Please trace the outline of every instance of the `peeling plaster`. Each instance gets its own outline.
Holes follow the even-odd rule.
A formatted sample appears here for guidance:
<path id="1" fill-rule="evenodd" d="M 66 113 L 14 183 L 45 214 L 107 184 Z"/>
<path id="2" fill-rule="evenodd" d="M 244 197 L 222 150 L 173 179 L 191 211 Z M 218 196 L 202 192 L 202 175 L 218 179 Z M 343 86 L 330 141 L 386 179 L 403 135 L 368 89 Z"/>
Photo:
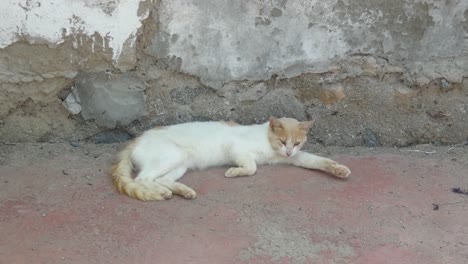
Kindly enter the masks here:
<path id="1" fill-rule="evenodd" d="M 82 34 L 91 36 L 97 33 L 108 41 L 108 47 L 113 50 L 113 61 L 117 63 L 125 42 L 130 43 L 130 47 L 134 46 L 137 30 L 149 13 L 138 16 L 138 10 L 141 0 L 68 0 L 2 0 L 0 4 L 0 15 L 2 19 L 0 26 L 0 48 L 4 48 L 20 40 L 25 40 L 32 44 L 45 43 L 52 47 L 64 42 L 66 36 L 74 36 Z M 80 46 L 79 38 L 72 44 L 76 47 Z"/>

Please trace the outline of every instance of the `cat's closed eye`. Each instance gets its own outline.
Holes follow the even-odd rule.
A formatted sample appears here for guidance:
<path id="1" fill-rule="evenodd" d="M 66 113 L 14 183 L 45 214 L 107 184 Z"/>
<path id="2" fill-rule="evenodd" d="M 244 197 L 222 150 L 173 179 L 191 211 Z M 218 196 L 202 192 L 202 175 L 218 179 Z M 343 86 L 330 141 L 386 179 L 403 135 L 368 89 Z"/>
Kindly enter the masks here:
<path id="1" fill-rule="evenodd" d="M 297 146 L 301 143 L 299 141 L 295 143 L 294 146 Z"/>
<path id="2" fill-rule="evenodd" d="M 284 145 L 286 145 L 286 141 L 284 140 L 280 140 L 280 142 Z"/>

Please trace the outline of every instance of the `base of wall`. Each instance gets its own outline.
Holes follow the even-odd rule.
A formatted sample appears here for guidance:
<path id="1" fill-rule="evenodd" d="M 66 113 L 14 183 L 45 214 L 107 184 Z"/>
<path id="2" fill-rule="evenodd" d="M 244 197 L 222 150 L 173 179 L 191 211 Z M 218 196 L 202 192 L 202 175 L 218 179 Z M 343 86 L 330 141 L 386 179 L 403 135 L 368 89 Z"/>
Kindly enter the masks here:
<path id="1" fill-rule="evenodd" d="M 119 141 L 122 137 L 114 137 L 116 130 L 134 136 L 151 127 L 192 121 L 215 120 L 232 120 L 244 124 L 265 122 L 271 116 L 288 116 L 303 120 L 312 119 L 316 121 L 309 137 L 310 142 L 327 145 L 350 146 L 403 146 L 425 143 L 456 144 L 468 140 L 468 82 L 466 77 L 461 83 L 451 83 L 441 77 L 421 86 L 407 81 L 403 69 L 389 65 L 383 60 L 363 56 L 352 58 L 353 66 L 349 66 L 350 59 L 327 72 L 319 74 L 306 73 L 294 78 L 281 79 L 275 76 L 265 81 L 235 81 L 224 84 L 221 88 L 213 88 L 201 83 L 198 78 L 178 72 L 160 61 L 140 60 L 138 69 L 131 75 L 146 85 L 144 92 L 145 115 L 129 123 L 124 110 L 121 114 L 127 125 L 118 124 L 110 127 L 96 119 L 84 120 L 81 114 L 74 115 L 67 111 L 62 102 L 70 91 L 75 79 L 51 78 L 38 83 L 39 87 L 60 86 L 44 99 L 31 96 L 9 108 L 0 122 L 0 142 L 46 142 L 69 141 L 75 142 L 92 140 L 98 132 L 101 142 Z M 104 87 L 118 82 L 114 79 L 127 76 L 118 72 L 106 82 L 105 77 L 100 85 Z M 118 101 L 121 92 L 105 95 L 102 100 Z"/>

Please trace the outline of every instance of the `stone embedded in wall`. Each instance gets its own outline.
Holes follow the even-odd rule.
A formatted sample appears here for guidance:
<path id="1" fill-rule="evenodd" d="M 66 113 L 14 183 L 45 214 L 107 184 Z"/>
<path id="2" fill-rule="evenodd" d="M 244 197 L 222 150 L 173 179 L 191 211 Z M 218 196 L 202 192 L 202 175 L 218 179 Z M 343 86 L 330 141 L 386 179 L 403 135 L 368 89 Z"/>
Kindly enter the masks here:
<path id="1" fill-rule="evenodd" d="M 194 100 L 191 106 L 192 121 L 217 120 L 234 120 L 241 123 L 246 124 L 258 123 L 267 121 L 270 116 L 283 117 L 283 116 L 296 118 L 302 120 L 306 118 L 304 107 L 295 96 L 293 90 L 279 89 L 275 89 L 270 91 L 256 101 L 237 101 L 232 104 L 227 104 L 214 93 L 208 93 L 197 96 Z"/>
<path id="2" fill-rule="evenodd" d="M 405 86 L 399 86 L 401 87 L 396 87 L 394 90 L 394 97 L 400 100 L 406 100 L 416 96 L 418 92 L 418 91 L 410 89 Z"/>
<path id="3" fill-rule="evenodd" d="M 145 73 L 147 78 L 150 79 L 158 79 L 164 74 L 165 70 L 166 69 L 160 69 L 162 68 L 157 65 L 149 65 L 146 70 Z"/>
<path id="4" fill-rule="evenodd" d="M 170 91 L 169 95 L 170 95 L 171 100 L 179 104 L 184 105 L 190 105 L 196 97 L 200 95 L 211 91 L 209 88 L 204 87 L 200 87 L 192 88 L 186 87 L 184 88 L 174 89 Z"/>
<path id="5" fill-rule="evenodd" d="M 78 77 L 75 84 L 75 88 L 80 100 L 82 108 L 81 114 L 85 120 L 94 119 L 96 124 L 109 128 L 115 128 L 118 124 L 123 125 L 127 125 L 136 119 L 145 115 L 145 96 L 144 91 L 146 87 L 145 83 L 134 73 L 117 74 L 110 76 L 104 73 L 97 74 L 83 74 Z"/>
<path id="6" fill-rule="evenodd" d="M 344 91 L 343 86 L 339 84 L 334 84 L 336 85 L 327 85 L 321 88 L 318 95 L 321 102 L 328 105 L 328 104 L 332 104 L 337 102 L 346 97 Z"/>
<path id="7" fill-rule="evenodd" d="M 377 137 L 373 131 L 371 129 L 367 128 L 363 131 L 362 136 L 362 144 L 368 147 L 376 147 L 381 145 Z"/>
<path id="8" fill-rule="evenodd" d="M 451 86 L 450 82 L 443 78 L 440 81 L 440 86 L 441 90 L 446 91 L 447 91 L 451 90 Z"/>
<path id="9" fill-rule="evenodd" d="M 196 97 L 193 101 L 191 107 L 191 112 L 193 121 L 221 120 L 227 119 L 231 113 L 231 106 L 224 104 L 224 102 L 217 97 L 215 93 L 210 94 L 202 94 Z"/>
<path id="10" fill-rule="evenodd" d="M 263 97 L 267 92 L 267 87 L 265 83 L 262 82 L 260 83 L 255 84 L 248 89 L 242 93 L 241 93 L 239 97 L 239 101 L 245 102 L 248 101 L 256 101 Z"/>
<path id="11" fill-rule="evenodd" d="M 68 110 L 70 114 L 75 115 L 79 114 L 81 112 L 82 108 L 81 106 L 79 97 L 76 91 L 76 89 L 73 89 L 68 95 L 62 103 L 63 106 Z"/>
<path id="12" fill-rule="evenodd" d="M 238 120 L 242 123 L 258 123 L 267 121 L 270 116 L 281 117 L 290 117 L 305 121 L 306 117 L 304 106 L 295 96 L 294 91 L 287 89 L 273 89 L 259 100 L 254 102 L 246 102 L 239 107 L 236 112 L 237 116 L 234 120 Z"/>
<path id="13" fill-rule="evenodd" d="M 222 87 L 218 92 L 219 95 L 231 100 L 242 102 L 252 102 L 257 101 L 264 96 L 267 92 L 267 85 L 263 82 L 229 82 Z"/>

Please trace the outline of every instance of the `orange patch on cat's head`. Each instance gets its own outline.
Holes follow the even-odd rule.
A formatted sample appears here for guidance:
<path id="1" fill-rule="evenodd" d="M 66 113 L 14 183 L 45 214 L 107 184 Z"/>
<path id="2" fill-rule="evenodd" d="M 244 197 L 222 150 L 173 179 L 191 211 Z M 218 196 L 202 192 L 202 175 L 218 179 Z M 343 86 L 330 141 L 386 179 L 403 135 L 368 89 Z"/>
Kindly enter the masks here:
<path id="1" fill-rule="evenodd" d="M 313 121 L 307 121 L 301 122 L 297 120 L 292 118 L 288 118 L 284 117 L 280 118 L 271 117 L 269 124 L 269 135 L 268 135 L 270 143 L 275 151 L 279 152 L 279 154 L 286 156 L 292 156 L 298 152 L 303 146 L 307 139 L 307 134 L 309 130 L 313 124 Z"/>

